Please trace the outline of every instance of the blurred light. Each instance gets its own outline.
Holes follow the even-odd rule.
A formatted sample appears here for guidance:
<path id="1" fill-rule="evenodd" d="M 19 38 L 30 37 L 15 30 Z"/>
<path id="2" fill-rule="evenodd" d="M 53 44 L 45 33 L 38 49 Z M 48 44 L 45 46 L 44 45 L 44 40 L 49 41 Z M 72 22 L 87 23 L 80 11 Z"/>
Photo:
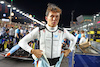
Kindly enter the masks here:
<path id="1" fill-rule="evenodd" d="M 35 17 L 35 15 L 32 16 Z"/>
<path id="2" fill-rule="evenodd" d="M 26 22 L 23 23 L 26 24 Z"/>
<path id="3" fill-rule="evenodd" d="M 9 22 L 11 20 L 3 18 L 2 17 L 2 21 Z"/>
<path id="4" fill-rule="evenodd" d="M 6 14 L 3 14 L 3 17 L 6 17 Z"/>
<path id="5" fill-rule="evenodd" d="M 29 16 L 30 17 L 32 17 L 31 13 Z"/>
<path id="6" fill-rule="evenodd" d="M 14 16 L 14 13 L 12 11 L 11 16 Z"/>
<path id="7" fill-rule="evenodd" d="M 93 23 L 90 24 L 93 25 Z"/>
<path id="8" fill-rule="evenodd" d="M 23 13 L 21 10 L 19 13 Z"/>
<path id="9" fill-rule="evenodd" d="M 96 18 L 96 16 L 93 17 Z"/>
<path id="10" fill-rule="evenodd" d="M 91 24 L 88 24 L 88 26 L 91 26 Z"/>
<path id="11" fill-rule="evenodd" d="M 7 5 L 7 7 L 11 7 L 11 5 Z"/>
<path id="12" fill-rule="evenodd" d="M 10 15 L 8 18 L 10 19 Z"/>
<path id="13" fill-rule="evenodd" d="M 4 1 L 0 1 L 1 4 L 4 4 Z"/>
<path id="14" fill-rule="evenodd" d="M 13 7 L 13 10 L 16 10 L 16 7 Z"/>
<path id="15" fill-rule="evenodd" d="M 17 17 L 14 18 L 17 19 Z"/>
<path id="16" fill-rule="evenodd" d="M 100 21 L 96 22 L 99 23 L 100 23 Z"/>
<path id="17" fill-rule="evenodd" d="M 25 16 L 29 18 L 29 14 L 27 13 Z"/>
<path id="18" fill-rule="evenodd" d="M 96 16 L 99 16 L 99 14 L 96 14 Z"/>
<path id="19" fill-rule="evenodd" d="M 24 16 L 27 16 L 25 13 Z"/>
<path id="20" fill-rule="evenodd" d="M 28 14 L 26 17 L 30 18 Z"/>
<path id="21" fill-rule="evenodd" d="M 10 0 L 12 1 L 14 0 Z"/>
<path id="22" fill-rule="evenodd" d="M 46 22 L 44 21 L 40 21 L 44 24 L 46 24 Z"/>
<path id="23" fill-rule="evenodd" d="M 25 13 L 22 13 L 22 15 L 25 15 Z"/>
<path id="24" fill-rule="evenodd" d="M 21 10 L 16 10 L 16 12 L 19 12 Z"/>

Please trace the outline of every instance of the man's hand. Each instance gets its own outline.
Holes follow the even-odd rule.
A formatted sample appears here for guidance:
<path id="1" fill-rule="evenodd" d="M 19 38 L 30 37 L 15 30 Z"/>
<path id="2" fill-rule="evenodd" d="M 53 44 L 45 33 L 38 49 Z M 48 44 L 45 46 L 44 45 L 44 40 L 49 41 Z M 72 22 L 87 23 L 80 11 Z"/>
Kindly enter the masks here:
<path id="1" fill-rule="evenodd" d="M 64 56 L 67 57 L 71 51 L 69 48 L 68 50 L 65 50 L 61 52 L 64 53 Z"/>
<path id="2" fill-rule="evenodd" d="M 44 51 L 37 49 L 32 49 L 31 52 L 33 54 L 38 58 L 41 58 L 42 54 L 43 56 L 42 52 Z"/>

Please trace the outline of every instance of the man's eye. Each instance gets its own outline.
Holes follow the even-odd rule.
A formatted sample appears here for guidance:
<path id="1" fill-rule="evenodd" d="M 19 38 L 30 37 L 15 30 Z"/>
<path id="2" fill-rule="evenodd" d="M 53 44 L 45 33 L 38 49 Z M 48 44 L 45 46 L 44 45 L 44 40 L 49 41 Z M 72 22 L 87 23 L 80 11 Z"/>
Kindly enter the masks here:
<path id="1" fill-rule="evenodd" d="M 58 17 L 57 15 L 56 17 Z"/>
<path id="2" fill-rule="evenodd" d="M 54 17 L 52 14 L 51 17 Z"/>

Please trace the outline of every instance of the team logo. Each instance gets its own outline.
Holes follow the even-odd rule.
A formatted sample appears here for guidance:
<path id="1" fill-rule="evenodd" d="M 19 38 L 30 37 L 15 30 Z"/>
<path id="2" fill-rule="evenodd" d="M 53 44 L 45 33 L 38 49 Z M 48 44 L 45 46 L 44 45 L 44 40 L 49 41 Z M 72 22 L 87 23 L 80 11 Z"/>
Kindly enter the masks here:
<path id="1" fill-rule="evenodd" d="M 54 35 L 55 38 L 59 37 L 57 36 L 59 35 Z"/>

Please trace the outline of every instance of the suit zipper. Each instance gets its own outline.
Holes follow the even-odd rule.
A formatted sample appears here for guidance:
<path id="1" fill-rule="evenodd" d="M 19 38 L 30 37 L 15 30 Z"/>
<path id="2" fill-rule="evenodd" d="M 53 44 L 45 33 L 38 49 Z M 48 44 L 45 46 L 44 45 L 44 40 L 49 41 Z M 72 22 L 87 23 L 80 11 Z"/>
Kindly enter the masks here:
<path id="1" fill-rule="evenodd" d="M 53 31 L 52 34 L 52 39 L 51 50 L 51 57 L 52 59 L 53 49 Z"/>

